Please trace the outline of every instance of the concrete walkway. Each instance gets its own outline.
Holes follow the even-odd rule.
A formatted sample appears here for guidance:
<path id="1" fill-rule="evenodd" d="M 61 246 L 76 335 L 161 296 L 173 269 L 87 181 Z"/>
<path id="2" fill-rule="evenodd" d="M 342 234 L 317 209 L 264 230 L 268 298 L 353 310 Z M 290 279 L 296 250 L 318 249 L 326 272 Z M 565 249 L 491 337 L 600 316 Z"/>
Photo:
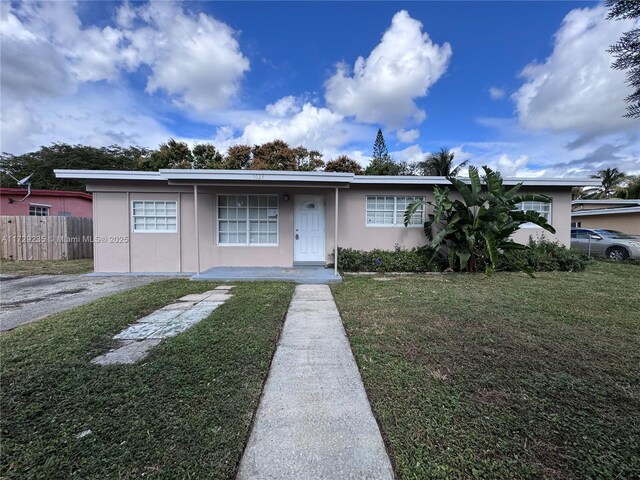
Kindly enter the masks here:
<path id="1" fill-rule="evenodd" d="M 297 285 L 259 406 L 251 434 L 239 468 L 238 479 L 393 479 L 393 471 L 376 422 L 374 418 L 336 306 L 328 285 Z"/>

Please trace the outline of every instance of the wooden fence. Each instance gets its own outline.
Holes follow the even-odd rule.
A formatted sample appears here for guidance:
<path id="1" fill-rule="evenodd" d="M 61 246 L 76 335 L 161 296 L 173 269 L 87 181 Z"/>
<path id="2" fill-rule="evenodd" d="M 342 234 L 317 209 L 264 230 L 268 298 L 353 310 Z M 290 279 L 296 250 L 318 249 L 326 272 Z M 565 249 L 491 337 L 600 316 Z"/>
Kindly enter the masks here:
<path id="1" fill-rule="evenodd" d="M 76 217 L 42 216 L 0 216 L 1 258 L 17 260 L 51 260 L 93 258 L 92 236 L 92 219 Z"/>

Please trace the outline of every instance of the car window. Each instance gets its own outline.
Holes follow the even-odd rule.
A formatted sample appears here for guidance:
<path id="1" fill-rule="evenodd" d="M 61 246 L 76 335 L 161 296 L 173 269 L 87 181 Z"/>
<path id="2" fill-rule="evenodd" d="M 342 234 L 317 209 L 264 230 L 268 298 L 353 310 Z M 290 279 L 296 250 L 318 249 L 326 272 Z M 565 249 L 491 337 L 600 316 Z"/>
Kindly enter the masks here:
<path id="1" fill-rule="evenodd" d="M 613 230 L 612 230 L 598 229 L 600 230 L 595 230 L 596 233 L 602 235 L 602 236 L 614 239 L 633 239 L 634 237 L 628 234 L 621 232 Z"/>
<path id="2" fill-rule="evenodd" d="M 574 232 L 572 232 L 572 238 L 583 239 L 588 239 L 589 237 L 589 233 L 591 233 L 587 230 L 575 230 L 575 235 L 574 237 Z"/>

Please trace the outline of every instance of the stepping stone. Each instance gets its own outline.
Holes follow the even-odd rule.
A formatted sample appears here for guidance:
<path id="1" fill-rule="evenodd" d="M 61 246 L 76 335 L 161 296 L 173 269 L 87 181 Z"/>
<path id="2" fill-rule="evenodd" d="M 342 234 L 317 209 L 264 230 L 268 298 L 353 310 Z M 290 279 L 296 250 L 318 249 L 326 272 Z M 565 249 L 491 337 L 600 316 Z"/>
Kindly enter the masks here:
<path id="1" fill-rule="evenodd" d="M 216 287 L 215 286 L 214 290 L 227 290 L 227 291 L 236 287 L 232 285 L 221 285 Z"/>
<path id="2" fill-rule="evenodd" d="M 176 303 L 170 304 L 162 308 L 161 310 L 184 310 L 190 308 L 194 306 L 196 302 L 195 302 L 184 301 Z"/>
<path id="3" fill-rule="evenodd" d="M 118 334 L 113 337 L 114 339 L 131 340 L 142 340 L 148 337 L 154 333 L 160 328 L 162 327 L 162 324 L 148 323 L 135 323 L 128 327 Z"/>
<path id="4" fill-rule="evenodd" d="M 138 323 L 165 323 L 179 316 L 183 311 L 178 309 L 170 309 L 166 310 L 162 309 L 161 310 L 157 310 L 148 315 L 137 320 Z"/>
<path id="5" fill-rule="evenodd" d="M 180 322 L 176 322 L 174 323 L 166 324 L 149 336 L 149 338 L 158 339 L 162 339 L 172 337 L 177 335 L 185 331 L 189 328 L 194 325 L 194 323 Z"/>
<path id="6" fill-rule="evenodd" d="M 233 295 L 226 294 L 221 291 L 210 295 L 206 297 L 203 301 L 216 302 L 224 302 L 229 299 L 232 298 Z"/>
<path id="7" fill-rule="evenodd" d="M 197 294 L 192 294 L 184 296 L 179 299 L 180 301 L 193 302 L 198 302 L 202 301 L 214 292 L 203 292 L 205 293 Z"/>
<path id="8" fill-rule="evenodd" d="M 160 343 L 161 339 L 149 339 L 141 341 L 129 343 L 119 348 L 97 357 L 91 360 L 91 363 L 99 365 L 134 364 L 147 356 L 150 349 L 156 346 Z"/>

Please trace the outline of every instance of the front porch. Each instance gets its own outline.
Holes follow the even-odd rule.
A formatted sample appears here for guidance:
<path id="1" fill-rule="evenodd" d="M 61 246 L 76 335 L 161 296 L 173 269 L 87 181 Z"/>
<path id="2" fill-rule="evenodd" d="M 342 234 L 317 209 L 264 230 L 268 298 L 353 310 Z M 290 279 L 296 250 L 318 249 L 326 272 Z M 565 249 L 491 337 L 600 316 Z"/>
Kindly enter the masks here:
<path id="1" fill-rule="evenodd" d="M 288 267 L 214 267 L 191 277 L 192 280 L 222 281 L 226 282 L 237 281 L 263 281 L 267 280 L 280 281 L 291 281 L 300 284 L 321 284 L 338 283 L 342 281 L 342 277 L 331 269 L 323 267 L 310 266 L 286 268 Z"/>

